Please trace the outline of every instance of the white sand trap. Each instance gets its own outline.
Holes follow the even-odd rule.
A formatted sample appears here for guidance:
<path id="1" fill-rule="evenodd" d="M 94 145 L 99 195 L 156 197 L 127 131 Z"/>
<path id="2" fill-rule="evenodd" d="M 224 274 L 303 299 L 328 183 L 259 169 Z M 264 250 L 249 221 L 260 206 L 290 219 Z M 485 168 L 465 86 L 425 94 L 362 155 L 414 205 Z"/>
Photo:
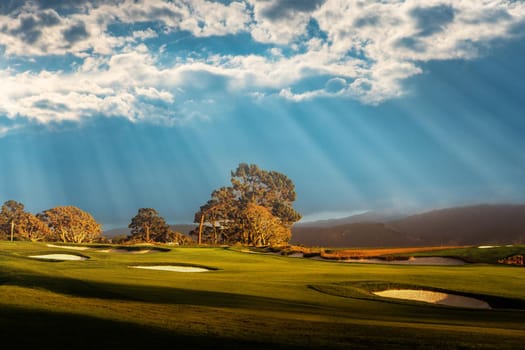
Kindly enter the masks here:
<path id="1" fill-rule="evenodd" d="M 488 245 L 486 246 L 478 246 L 478 249 L 489 249 L 498 247 L 500 246 L 492 246 Z"/>
<path id="2" fill-rule="evenodd" d="M 100 250 L 100 252 L 118 253 L 127 254 L 144 254 L 149 253 L 152 251 L 149 249 L 131 250 L 125 249 L 121 249 L 117 248 L 117 249 L 104 250 Z"/>
<path id="3" fill-rule="evenodd" d="M 419 301 L 450 306 L 470 308 L 491 309 L 490 305 L 484 301 L 473 298 L 438 292 L 421 290 L 401 289 L 393 289 L 382 291 L 372 293 L 382 297 Z"/>
<path id="4" fill-rule="evenodd" d="M 56 245 L 51 244 L 47 244 L 48 247 L 59 248 L 75 250 L 86 250 L 90 248 L 88 247 L 74 246 Z"/>
<path id="5" fill-rule="evenodd" d="M 159 266 L 129 266 L 132 268 L 146 269 L 157 270 L 167 271 L 178 272 L 192 273 L 201 272 L 205 272 L 209 271 L 208 269 L 199 267 L 185 266 L 165 265 L 161 265 Z"/>
<path id="6" fill-rule="evenodd" d="M 41 259 L 60 260 L 87 260 L 87 258 L 85 257 L 69 254 L 49 254 L 45 255 L 40 255 L 28 256 L 31 258 Z"/>

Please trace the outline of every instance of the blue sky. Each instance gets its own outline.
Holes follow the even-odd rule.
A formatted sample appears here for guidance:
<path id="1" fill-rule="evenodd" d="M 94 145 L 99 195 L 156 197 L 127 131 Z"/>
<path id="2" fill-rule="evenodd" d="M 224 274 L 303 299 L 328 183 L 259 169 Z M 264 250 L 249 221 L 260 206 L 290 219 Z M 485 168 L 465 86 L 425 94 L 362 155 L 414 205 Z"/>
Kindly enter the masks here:
<path id="1" fill-rule="evenodd" d="M 139 207 L 154 207 L 171 223 L 187 223 L 215 188 L 229 184 L 229 173 L 242 161 L 285 173 L 295 182 L 297 193 L 296 209 L 308 219 L 336 217 L 367 210 L 415 211 L 476 203 L 525 203 L 525 66 L 525 3 L 521 1 L 355 1 L 351 0 L 221 1 L 66 1 L 3 1 L 0 9 L 0 201 L 14 199 L 22 202 L 35 213 L 58 205 L 75 205 L 92 213 L 107 228 L 126 226 Z"/>

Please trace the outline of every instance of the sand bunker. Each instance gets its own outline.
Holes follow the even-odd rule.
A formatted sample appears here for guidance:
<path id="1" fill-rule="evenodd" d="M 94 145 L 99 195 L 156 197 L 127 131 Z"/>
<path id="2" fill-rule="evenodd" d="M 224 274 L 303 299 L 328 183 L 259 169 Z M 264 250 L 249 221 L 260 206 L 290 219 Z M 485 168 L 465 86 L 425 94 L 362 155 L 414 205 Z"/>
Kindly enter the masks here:
<path id="1" fill-rule="evenodd" d="M 86 250 L 90 248 L 88 247 L 74 246 L 56 245 L 51 244 L 47 244 L 48 247 L 59 248 L 75 250 Z"/>
<path id="2" fill-rule="evenodd" d="M 69 254 L 48 254 L 44 255 L 40 255 L 28 256 L 31 258 L 41 259 L 56 260 L 63 260 L 61 261 L 70 260 L 77 260 L 75 261 L 82 260 L 87 260 L 87 258 L 85 257 Z"/>
<path id="3" fill-rule="evenodd" d="M 491 309 L 490 305 L 484 301 L 473 298 L 433 291 L 406 289 L 393 289 L 377 292 L 372 293 L 382 297 L 391 298 L 419 301 L 436 304 L 458 307 L 472 308 L 487 309 Z"/>
<path id="4" fill-rule="evenodd" d="M 204 268 L 200 267 L 188 266 L 164 265 L 160 265 L 158 266 L 129 266 L 132 268 L 146 269 L 157 270 L 167 271 L 178 272 L 192 273 L 199 272 L 206 272 L 211 270 Z"/>
<path id="5" fill-rule="evenodd" d="M 409 265 L 438 265 L 442 266 L 453 265 L 463 265 L 468 264 L 464 261 L 459 259 L 443 257 L 414 257 L 409 259 L 403 260 L 386 260 L 374 258 L 368 259 L 354 259 L 344 260 L 344 262 L 357 263 L 365 263 L 386 264 Z"/>
<path id="6" fill-rule="evenodd" d="M 139 249 L 135 250 L 127 249 L 116 248 L 112 249 L 105 249 L 97 250 L 98 252 L 109 253 L 113 253 L 132 254 L 144 254 L 149 253 L 153 250 L 147 249 Z"/>

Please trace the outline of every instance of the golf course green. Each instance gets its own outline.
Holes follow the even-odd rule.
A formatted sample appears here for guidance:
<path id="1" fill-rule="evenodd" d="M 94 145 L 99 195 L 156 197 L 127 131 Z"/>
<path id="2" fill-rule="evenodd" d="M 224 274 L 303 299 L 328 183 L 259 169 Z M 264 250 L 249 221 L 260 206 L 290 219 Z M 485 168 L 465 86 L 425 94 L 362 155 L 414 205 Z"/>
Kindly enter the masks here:
<path id="1" fill-rule="evenodd" d="M 297 349 L 301 348 L 346 349 L 520 349 L 525 342 L 525 269 L 521 267 L 481 262 L 455 266 L 364 264 L 290 257 L 273 254 L 259 254 L 235 247 L 163 247 L 159 249 L 145 246 L 117 252 L 116 246 L 93 245 L 81 250 L 42 243 L 0 241 L 0 337 L 19 348 L 80 349 L 134 349 L 138 348 L 209 349 Z M 372 292 L 387 289 L 407 288 L 454 293 L 483 300 L 490 305 L 490 309 L 457 307 L 381 297 Z M 31 256 L 64 257 L 64 253 L 85 259 L 38 259 Z M 483 262 L 483 254 L 495 254 L 486 248 L 475 252 Z M 510 252 L 523 251 L 525 246 L 507 247 Z M 162 270 L 136 267 L 170 266 Z M 506 255 L 505 248 L 498 248 L 499 255 Z M 439 251 L 433 251 L 432 256 L 440 256 Z"/>

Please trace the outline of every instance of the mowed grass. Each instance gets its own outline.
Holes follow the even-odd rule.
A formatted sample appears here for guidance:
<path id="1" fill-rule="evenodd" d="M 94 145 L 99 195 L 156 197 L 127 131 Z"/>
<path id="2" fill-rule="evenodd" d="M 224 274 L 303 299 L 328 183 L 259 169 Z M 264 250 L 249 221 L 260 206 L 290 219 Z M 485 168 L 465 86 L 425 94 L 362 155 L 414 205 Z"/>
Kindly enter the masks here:
<path id="1" fill-rule="evenodd" d="M 102 247 L 76 251 L 47 246 L 43 243 L 15 242 L 0 242 L 0 337 L 10 339 L 23 348 L 46 345 L 57 348 L 167 348 L 216 348 L 243 349 L 273 348 L 442 349 L 517 349 L 525 343 L 525 311 L 511 308 L 487 310 L 463 309 L 384 299 L 369 294 L 366 298 L 347 297 L 320 292 L 315 286 L 366 285 L 368 281 L 404 285 L 413 285 L 525 301 L 525 269 L 511 266 L 480 264 L 460 266 L 424 266 L 355 264 L 258 254 L 251 254 L 228 248 L 172 248 L 168 251 L 142 254 L 109 253 L 101 252 Z M 136 265 L 180 264 L 206 266 L 217 270 L 199 273 L 188 273 L 135 269 L 128 267 Z M 30 254 L 72 253 L 90 257 L 85 261 L 68 261 L 56 262 L 31 259 Z"/>

